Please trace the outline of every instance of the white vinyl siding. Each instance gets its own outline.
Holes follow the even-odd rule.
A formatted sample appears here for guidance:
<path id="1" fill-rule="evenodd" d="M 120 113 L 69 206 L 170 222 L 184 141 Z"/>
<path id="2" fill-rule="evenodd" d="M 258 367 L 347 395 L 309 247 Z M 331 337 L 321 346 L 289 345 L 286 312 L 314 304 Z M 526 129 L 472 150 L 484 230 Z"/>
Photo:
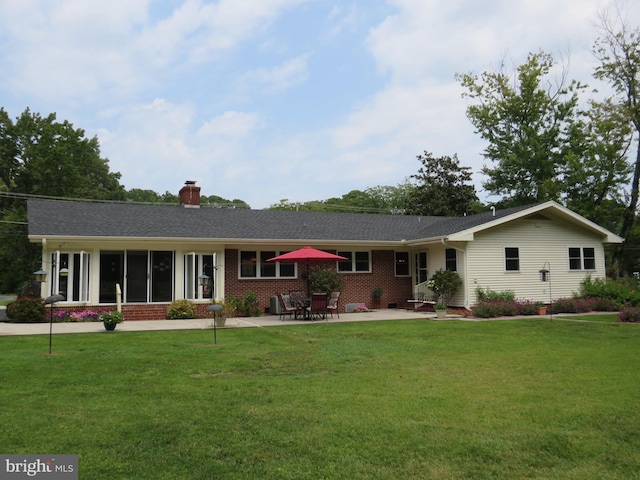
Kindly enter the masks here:
<path id="1" fill-rule="evenodd" d="M 467 244 L 467 260 L 470 306 L 477 302 L 476 288 L 480 287 L 498 291 L 513 290 L 517 299 L 525 299 L 549 302 L 549 288 L 554 299 L 571 295 L 579 290 L 581 281 L 589 274 L 594 278 L 601 278 L 605 276 L 604 250 L 600 238 L 586 230 L 559 220 L 543 219 L 521 219 L 508 224 L 477 233 L 474 239 Z M 568 247 L 593 248 L 592 270 L 569 270 Z M 517 246 L 519 255 L 519 273 L 516 277 L 504 268 L 504 248 Z M 548 262 L 552 282 L 541 282 L 539 271 Z"/>

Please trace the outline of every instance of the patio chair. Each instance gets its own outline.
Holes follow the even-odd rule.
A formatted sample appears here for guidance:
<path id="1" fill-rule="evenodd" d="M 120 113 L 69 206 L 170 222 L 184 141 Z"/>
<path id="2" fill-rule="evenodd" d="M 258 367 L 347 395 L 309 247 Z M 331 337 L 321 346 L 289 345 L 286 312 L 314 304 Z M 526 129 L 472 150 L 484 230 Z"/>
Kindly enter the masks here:
<path id="1" fill-rule="evenodd" d="M 280 305 L 281 309 L 280 314 L 280 320 L 284 322 L 284 317 L 287 315 L 296 316 L 293 318 L 297 318 L 296 314 L 298 309 L 290 303 L 290 299 L 288 295 L 278 294 L 278 298 Z"/>
<path id="2" fill-rule="evenodd" d="M 311 301 L 310 306 L 306 309 L 312 321 L 316 317 L 320 318 L 321 317 L 326 320 L 328 311 L 327 306 L 327 293 L 312 293 Z"/>
<path id="3" fill-rule="evenodd" d="M 338 301 L 340 296 L 340 292 L 332 292 L 327 304 L 327 308 L 333 319 L 333 316 L 334 310 L 337 315 L 338 319 L 339 317 Z"/>

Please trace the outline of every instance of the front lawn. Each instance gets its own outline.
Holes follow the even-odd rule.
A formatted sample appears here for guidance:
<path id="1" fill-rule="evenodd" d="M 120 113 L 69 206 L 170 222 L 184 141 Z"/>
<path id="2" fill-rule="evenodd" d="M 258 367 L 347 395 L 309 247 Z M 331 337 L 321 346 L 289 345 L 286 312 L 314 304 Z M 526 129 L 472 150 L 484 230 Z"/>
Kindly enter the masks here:
<path id="1" fill-rule="evenodd" d="M 640 324 L 552 321 L 544 317 L 489 322 L 384 321 L 220 330 L 214 347 L 211 331 L 123 332 L 53 336 L 53 355 L 48 354 L 48 336 L 0 337 L 2 360 L 0 398 L 0 451 L 6 454 L 79 454 L 79 478 L 102 479 L 493 479 L 538 478 L 569 479 L 633 479 L 640 470 Z"/>

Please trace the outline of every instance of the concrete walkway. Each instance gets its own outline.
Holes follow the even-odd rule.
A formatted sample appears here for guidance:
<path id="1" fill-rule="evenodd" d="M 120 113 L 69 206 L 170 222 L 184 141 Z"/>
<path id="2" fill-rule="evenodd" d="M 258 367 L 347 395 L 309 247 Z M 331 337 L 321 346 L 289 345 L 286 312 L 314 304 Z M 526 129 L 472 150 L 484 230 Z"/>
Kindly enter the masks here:
<path id="1" fill-rule="evenodd" d="M 177 320 L 125 321 L 116 327 L 116 332 L 135 331 L 157 331 L 203 329 L 209 329 L 213 327 L 211 318 L 205 319 Z M 435 312 L 419 312 L 401 309 L 384 309 L 370 312 L 350 313 L 341 313 L 340 318 L 328 316 L 327 323 L 419 319 L 436 320 Z M 275 326 L 325 323 L 324 319 L 312 322 L 307 320 L 294 320 L 289 317 L 285 317 L 284 321 L 280 321 L 278 315 L 264 315 L 260 317 L 244 317 L 227 319 L 224 329 L 250 327 L 257 328 Z M 50 323 L 28 324 L 21 324 L 0 322 L 0 336 L 49 334 L 50 328 Z M 107 333 L 101 322 L 65 322 L 63 323 L 53 323 L 51 331 L 55 334 L 84 333 Z M 461 318 L 450 314 L 447 319 Z"/>

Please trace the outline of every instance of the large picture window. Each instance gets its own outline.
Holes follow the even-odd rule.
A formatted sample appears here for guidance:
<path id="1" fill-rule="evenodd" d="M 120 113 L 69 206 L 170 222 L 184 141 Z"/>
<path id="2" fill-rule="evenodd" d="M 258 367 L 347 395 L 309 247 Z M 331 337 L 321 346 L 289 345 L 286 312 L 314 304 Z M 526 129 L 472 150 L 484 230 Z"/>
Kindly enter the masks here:
<path id="1" fill-rule="evenodd" d="M 370 252 L 366 251 L 338 251 L 337 255 L 347 258 L 348 260 L 338 262 L 338 272 L 371 272 L 370 257 Z"/>
<path id="2" fill-rule="evenodd" d="M 568 250 L 569 270 L 595 270 L 595 249 L 591 247 L 586 247 L 582 248 L 576 247 L 570 247 Z"/>
<path id="3" fill-rule="evenodd" d="M 120 284 L 124 302 L 129 303 L 164 302 L 169 302 L 173 300 L 174 258 L 174 251 L 159 251 L 134 250 L 130 251 L 100 251 L 100 294 L 99 298 L 101 303 L 112 303 L 116 301 L 116 283 Z"/>
<path id="4" fill-rule="evenodd" d="M 267 260 L 272 258 L 288 252 L 289 251 L 240 251 L 240 255 L 239 278 L 296 278 L 296 267 L 295 263 L 289 263 L 271 262 Z"/>

